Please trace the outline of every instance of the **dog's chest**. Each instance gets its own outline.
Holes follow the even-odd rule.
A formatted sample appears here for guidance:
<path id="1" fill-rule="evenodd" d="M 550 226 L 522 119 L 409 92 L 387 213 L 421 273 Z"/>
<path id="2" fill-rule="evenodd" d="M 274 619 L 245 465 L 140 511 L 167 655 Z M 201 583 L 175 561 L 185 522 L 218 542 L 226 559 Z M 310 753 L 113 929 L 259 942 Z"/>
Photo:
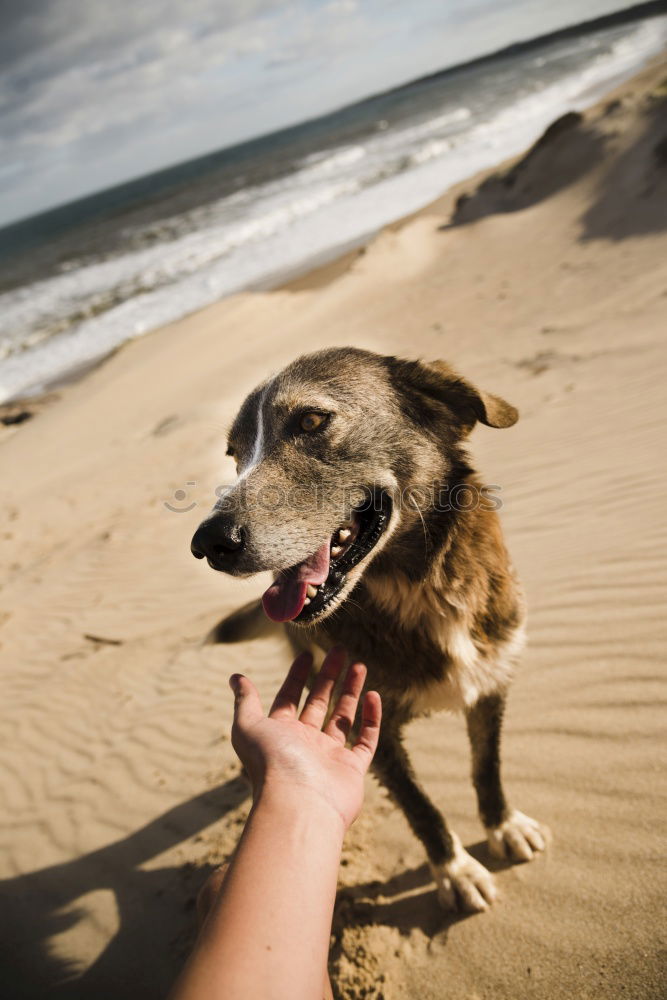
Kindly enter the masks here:
<path id="1" fill-rule="evenodd" d="M 499 644 L 491 649 L 482 651 L 477 648 L 465 626 L 457 624 L 443 630 L 440 644 L 446 663 L 445 676 L 405 692 L 411 715 L 421 715 L 436 711 L 461 711 L 471 707 L 482 697 L 505 690 L 511 681 L 517 656 L 524 644 L 523 629 L 518 629 L 509 642 Z"/>
<path id="2" fill-rule="evenodd" d="M 406 641 L 411 634 L 427 641 L 433 656 L 440 661 L 442 669 L 426 677 L 419 669 L 419 664 L 404 664 L 404 670 L 414 677 L 415 682 L 405 687 L 401 695 L 401 701 L 411 717 L 437 711 L 461 711 L 474 705 L 479 698 L 505 689 L 511 680 L 514 665 L 525 640 L 523 628 L 517 628 L 505 642 L 480 647 L 473 639 L 468 625 L 465 605 L 444 600 L 441 594 L 427 586 L 402 586 L 394 581 L 389 585 L 374 581 L 367 587 L 372 598 L 392 619 L 394 629 L 399 630 Z"/>

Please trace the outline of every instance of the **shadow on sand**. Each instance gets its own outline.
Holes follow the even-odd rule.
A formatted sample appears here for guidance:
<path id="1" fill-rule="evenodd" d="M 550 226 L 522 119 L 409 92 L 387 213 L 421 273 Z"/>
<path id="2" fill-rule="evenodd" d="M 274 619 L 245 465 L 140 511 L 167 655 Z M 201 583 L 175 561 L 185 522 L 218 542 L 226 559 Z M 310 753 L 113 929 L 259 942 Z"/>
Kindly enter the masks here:
<path id="1" fill-rule="evenodd" d="M 249 797 L 248 783 L 240 776 L 174 807 L 129 836 L 79 858 L 0 882 L 0 996 L 5 1000 L 42 1000 L 45 996 L 66 1000 L 105 1000 L 121 996 L 126 1000 L 163 1000 L 193 943 L 196 930 L 195 907 L 197 893 L 212 871 L 212 866 L 191 864 L 147 869 L 140 867 L 224 817 Z M 445 934 L 451 926 L 472 915 L 446 913 L 440 906 L 427 863 L 397 874 L 385 882 L 377 881 L 343 888 L 338 894 L 333 921 L 332 972 L 341 954 L 344 928 L 377 925 L 393 926 L 406 936 L 417 927 L 428 937 Z M 118 932 L 83 974 L 51 952 L 50 940 L 80 922 L 86 910 L 76 902 L 97 889 L 113 892 L 119 919 Z M 491 858 L 484 841 L 468 847 L 470 853 L 494 872 L 510 865 Z"/>
<path id="2" fill-rule="evenodd" d="M 47 996 L 67 1000 L 104 1000 L 123 996 L 124 1000 L 163 1000 L 189 949 L 195 933 L 194 909 L 197 892 L 210 873 L 212 866 L 183 865 L 145 869 L 140 866 L 198 833 L 240 805 L 250 795 L 247 783 L 240 776 L 176 806 L 127 837 L 74 860 L 0 882 L 0 996 L 7 1000 L 43 1000 Z M 85 912 L 75 902 L 95 890 L 108 890 L 114 895 L 119 917 L 119 931 L 83 975 L 50 952 L 50 939 L 77 923 Z"/>
<path id="3" fill-rule="evenodd" d="M 475 915 L 471 913 L 455 913 L 444 910 L 438 900 L 436 888 L 428 864 L 424 863 L 417 867 L 403 871 L 384 882 L 376 881 L 345 887 L 339 891 L 335 907 L 333 927 L 334 935 L 338 938 L 345 927 L 356 926 L 382 925 L 398 929 L 400 933 L 407 936 L 415 929 L 419 929 L 429 938 L 445 932 L 452 926 Z M 517 862 L 500 860 L 492 857 L 484 840 L 466 847 L 467 852 L 492 872 L 502 871 L 514 866 Z"/>

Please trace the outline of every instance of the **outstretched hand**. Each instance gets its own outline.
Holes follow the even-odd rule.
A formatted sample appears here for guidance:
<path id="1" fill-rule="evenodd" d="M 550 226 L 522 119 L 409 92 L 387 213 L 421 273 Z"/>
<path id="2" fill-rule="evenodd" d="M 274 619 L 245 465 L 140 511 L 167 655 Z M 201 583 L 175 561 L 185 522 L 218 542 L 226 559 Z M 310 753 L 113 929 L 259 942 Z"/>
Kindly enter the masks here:
<path id="1" fill-rule="evenodd" d="M 361 721 L 355 741 L 349 748 L 346 744 L 353 725 L 367 670 L 363 664 L 353 663 L 347 670 L 338 699 L 325 726 L 334 687 L 345 665 L 345 651 L 337 646 L 327 656 L 300 713 L 298 707 L 311 667 L 313 657 L 304 652 L 295 659 L 272 705 L 268 717 L 264 714 L 257 690 L 248 678 L 239 674 L 231 675 L 230 684 L 235 695 L 235 704 L 232 743 L 250 777 L 255 797 L 267 784 L 287 794 L 311 795 L 326 801 L 339 816 L 346 830 L 359 813 L 363 799 L 363 780 L 377 747 L 381 717 L 381 699 L 376 691 L 367 692 L 363 700 Z"/>

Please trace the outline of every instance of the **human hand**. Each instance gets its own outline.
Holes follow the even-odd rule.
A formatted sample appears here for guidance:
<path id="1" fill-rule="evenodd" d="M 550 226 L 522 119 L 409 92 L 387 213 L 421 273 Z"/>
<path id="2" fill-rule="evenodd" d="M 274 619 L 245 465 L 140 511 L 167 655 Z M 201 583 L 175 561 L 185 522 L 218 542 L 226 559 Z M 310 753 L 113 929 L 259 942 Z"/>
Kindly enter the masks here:
<path id="1" fill-rule="evenodd" d="M 236 698 L 231 742 L 250 776 L 255 797 L 268 787 L 286 796 L 297 795 L 300 802 L 312 797 L 325 802 L 339 815 L 346 830 L 359 813 L 363 800 L 363 780 L 377 747 L 381 717 L 381 701 L 378 692 L 367 692 L 363 700 L 361 725 L 354 746 L 346 747 L 346 741 L 352 727 L 367 670 L 363 664 L 353 663 L 347 671 L 341 692 L 330 719 L 322 730 L 335 684 L 342 672 L 345 661 L 345 651 L 336 646 L 327 656 L 299 715 L 298 706 L 313 660 L 309 653 L 303 653 L 295 659 L 273 703 L 268 716 L 264 714 L 256 688 L 248 678 L 239 674 L 232 675 L 229 681 Z"/>

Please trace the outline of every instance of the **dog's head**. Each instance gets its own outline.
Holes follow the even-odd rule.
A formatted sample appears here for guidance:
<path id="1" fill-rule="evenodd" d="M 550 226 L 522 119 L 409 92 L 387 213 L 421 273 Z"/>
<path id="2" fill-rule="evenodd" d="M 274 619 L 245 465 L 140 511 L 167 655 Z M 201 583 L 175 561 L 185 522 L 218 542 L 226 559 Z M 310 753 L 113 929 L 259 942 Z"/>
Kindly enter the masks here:
<path id="1" fill-rule="evenodd" d="M 211 567 L 240 577 L 271 569 L 276 578 L 263 597 L 264 609 L 271 619 L 309 625 L 327 616 L 344 600 L 379 552 L 421 526 L 422 504 L 414 501 L 415 491 L 437 488 L 446 483 L 461 443 L 478 420 L 492 427 L 509 427 L 517 420 L 517 411 L 501 399 L 477 390 L 442 362 L 405 361 L 352 348 L 336 348 L 302 356 L 254 390 L 244 402 L 229 433 L 229 451 L 237 463 L 238 481 L 224 493 L 192 539 L 192 554 L 207 559 Z"/>

